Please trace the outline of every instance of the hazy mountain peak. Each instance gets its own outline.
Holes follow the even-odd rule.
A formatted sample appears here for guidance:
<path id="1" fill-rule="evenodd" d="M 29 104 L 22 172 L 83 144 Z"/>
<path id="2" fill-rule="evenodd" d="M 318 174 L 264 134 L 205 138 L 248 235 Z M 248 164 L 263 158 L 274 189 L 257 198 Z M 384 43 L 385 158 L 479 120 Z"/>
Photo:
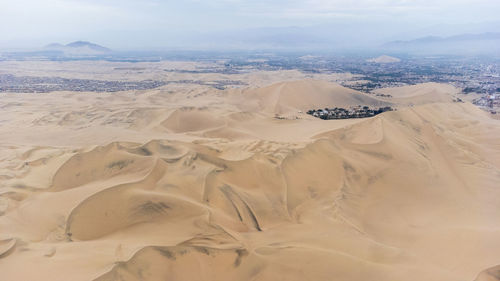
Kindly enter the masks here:
<path id="1" fill-rule="evenodd" d="M 64 45 L 63 45 L 59 43 L 52 43 L 47 45 L 43 48 L 50 49 L 55 49 L 64 48 Z"/>
<path id="2" fill-rule="evenodd" d="M 82 56 L 94 55 L 98 55 L 105 54 L 111 52 L 111 50 L 107 48 L 97 44 L 91 42 L 85 41 L 75 41 L 65 45 L 58 43 L 52 43 L 44 47 L 44 49 L 55 51 L 62 51 L 66 55 L 76 56 L 84 55 Z"/>
<path id="3" fill-rule="evenodd" d="M 105 51 L 109 51 L 111 50 L 107 48 L 97 44 L 86 41 L 76 41 L 66 45 L 66 47 L 76 48 L 80 48 L 85 47 L 95 50 Z"/>
<path id="4" fill-rule="evenodd" d="M 472 33 L 454 35 L 454 36 L 445 37 L 433 36 L 428 36 L 406 41 L 401 40 L 389 42 L 385 45 L 404 44 L 427 43 L 442 42 L 461 41 L 484 40 L 496 40 L 500 39 L 500 33 L 487 32 L 489 33 L 470 34 Z"/>
<path id="5" fill-rule="evenodd" d="M 410 53 L 427 54 L 498 54 L 500 51 L 499 45 L 500 39 L 500 33 L 489 32 L 487 33 L 479 33 L 475 34 L 471 33 L 465 33 L 447 37 L 429 36 L 406 41 L 392 41 L 383 45 L 383 48 L 393 51 L 402 51 Z"/>

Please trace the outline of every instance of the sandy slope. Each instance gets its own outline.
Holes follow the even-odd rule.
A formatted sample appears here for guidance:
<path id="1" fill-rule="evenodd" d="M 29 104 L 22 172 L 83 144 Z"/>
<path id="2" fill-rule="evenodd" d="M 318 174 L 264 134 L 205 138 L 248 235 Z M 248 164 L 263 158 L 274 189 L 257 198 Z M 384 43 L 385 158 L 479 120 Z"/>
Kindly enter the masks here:
<path id="1" fill-rule="evenodd" d="M 417 105 L 435 102 L 451 102 L 453 99 L 460 91 L 451 85 L 434 83 L 425 83 L 416 85 L 378 89 L 373 92 L 393 96 L 389 99 L 398 104 L 413 105 Z"/>
<path id="2" fill-rule="evenodd" d="M 330 106 L 344 107 L 355 106 L 360 104 L 377 106 L 386 105 L 387 103 L 376 99 L 371 96 L 341 86 L 337 84 L 324 81 L 312 80 L 300 80 L 302 81 L 283 82 L 274 84 L 266 87 L 244 91 L 241 104 L 243 105 L 245 110 L 255 110 L 280 114 L 285 114 L 291 112 L 296 112 L 297 110 L 306 111 L 310 109 L 322 108 Z"/>
<path id="3" fill-rule="evenodd" d="M 373 118 L 323 121 L 298 112 L 313 107 L 363 105 L 377 106 L 390 103 L 326 82 L 306 80 L 244 90 L 181 92 L 153 91 L 143 94 L 117 93 L 111 95 L 54 93 L 41 95 L 2 95 L 0 121 L 0 280 L 395 280 L 496 280 L 488 273 L 479 273 L 500 263 L 500 191 L 497 186 L 500 181 L 500 124 L 469 103 L 437 103 L 427 100 L 418 106 L 405 107 L 406 102 L 389 101 L 399 107 L 398 111 L 384 113 Z M 435 93 L 437 86 L 443 95 L 453 95 L 455 90 L 439 85 L 422 85 L 413 93 L 397 90 L 404 99 Z M 275 113 L 294 117 L 287 120 L 273 119 Z"/>
<path id="4" fill-rule="evenodd" d="M 475 280 L 476 281 L 495 281 L 500 280 L 500 267 L 498 266 L 494 266 L 496 267 L 489 268 L 481 272 Z"/>

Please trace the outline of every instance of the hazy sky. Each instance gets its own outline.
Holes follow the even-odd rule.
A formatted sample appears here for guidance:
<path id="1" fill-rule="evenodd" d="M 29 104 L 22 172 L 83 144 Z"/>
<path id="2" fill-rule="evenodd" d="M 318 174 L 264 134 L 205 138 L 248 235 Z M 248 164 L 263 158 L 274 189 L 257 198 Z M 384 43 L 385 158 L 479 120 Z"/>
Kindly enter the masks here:
<path id="1" fill-rule="evenodd" d="M 464 26 L 477 26 L 479 30 L 490 22 L 497 22 L 500 11 L 500 0 L 302 0 L 173 0 L 0 0 L 0 47 L 22 47 L 42 45 L 57 41 L 64 43 L 76 40 L 90 40 L 114 48 L 180 46 L 187 41 L 192 45 L 196 38 L 210 38 L 207 34 L 220 33 L 231 34 L 237 30 L 243 30 L 273 27 L 298 27 L 351 25 L 353 30 L 360 29 L 360 33 L 376 26 L 383 30 L 385 35 L 392 34 L 404 34 L 405 30 L 416 36 L 422 34 L 440 30 L 444 33 L 455 33 L 468 32 Z"/>

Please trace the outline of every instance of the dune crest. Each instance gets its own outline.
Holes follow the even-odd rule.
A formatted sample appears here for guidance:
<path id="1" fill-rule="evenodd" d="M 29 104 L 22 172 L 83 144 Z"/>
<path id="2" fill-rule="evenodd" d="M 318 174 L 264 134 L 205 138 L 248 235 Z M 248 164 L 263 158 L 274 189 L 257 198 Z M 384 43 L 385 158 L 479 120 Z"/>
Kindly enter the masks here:
<path id="1" fill-rule="evenodd" d="M 460 90 L 451 85 L 435 83 L 424 83 L 415 85 L 398 87 L 381 89 L 375 89 L 373 93 L 393 96 L 390 100 L 394 102 L 406 105 L 416 105 L 440 102 L 451 102 L 460 91 Z"/>
<path id="2" fill-rule="evenodd" d="M 298 81 L 282 82 L 261 88 L 248 90 L 243 93 L 244 98 L 257 101 L 254 110 L 261 110 L 276 114 L 285 114 L 290 112 L 305 111 L 312 109 L 328 107 L 347 107 L 359 105 L 367 105 L 378 106 L 387 105 L 388 103 L 377 99 L 371 96 L 344 87 L 338 84 L 325 81 L 313 80 L 302 80 Z"/>
<path id="3" fill-rule="evenodd" d="M 8 108 L 2 113 L 11 124 L 0 129 L 0 144 L 2 148 L 0 199 L 0 280 L 17 280 L 194 280 L 410 280 L 421 281 L 494 280 L 490 270 L 477 274 L 500 262 L 500 223 L 497 218 L 500 208 L 500 146 L 498 142 L 500 123 L 471 104 L 452 102 L 453 89 L 437 84 L 413 86 L 391 90 L 394 98 L 386 101 L 375 96 L 357 92 L 326 81 L 306 80 L 279 83 L 264 87 L 222 91 L 208 90 L 186 95 L 157 92 L 148 94 L 117 93 L 104 98 L 93 94 L 66 96 L 66 107 L 53 114 L 47 114 L 46 100 L 28 95 L 23 101 L 35 110 L 28 115 Z M 322 120 L 303 113 L 309 109 L 327 107 L 347 107 L 356 105 L 393 106 L 398 109 L 369 118 L 338 120 Z M 81 102 L 93 108 L 93 119 L 67 117 Z M 58 93 L 42 96 L 57 105 Z M 3 104 L 19 98 L 8 95 Z M 19 270 L 21 264 L 31 270 Z"/>

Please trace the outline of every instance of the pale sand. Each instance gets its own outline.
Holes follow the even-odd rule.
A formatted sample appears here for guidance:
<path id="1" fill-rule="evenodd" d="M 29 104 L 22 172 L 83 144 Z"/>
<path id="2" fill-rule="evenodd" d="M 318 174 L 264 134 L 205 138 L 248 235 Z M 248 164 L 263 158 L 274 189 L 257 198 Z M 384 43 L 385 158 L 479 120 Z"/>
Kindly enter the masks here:
<path id="1" fill-rule="evenodd" d="M 377 89 L 372 92 L 385 95 L 390 94 L 392 98 L 380 98 L 384 100 L 390 100 L 398 104 L 413 105 L 417 105 L 435 102 L 450 102 L 457 97 L 460 92 L 461 91 L 451 85 L 434 83 L 424 83 L 415 85 L 398 87 Z M 463 95 L 459 96 L 463 98 Z"/>
<path id="2" fill-rule="evenodd" d="M 418 281 L 499 280 L 488 273 L 479 273 L 500 263 L 500 140 L 500 123 L 469 103 L 449 103 L 457 90 L 446 85 L 430 84 L 380 91 L 394 95 L 394 99 L 381 99 L 323 81 L 302 80 L 246 89 L 217 90 L 204 88 L 169 91 L 161 89 L 138 93 L 95 94 L 91 93 L 0 94 L 0 277 L 1 281 L 36 280 L 268 280 L 413 280 Z M 373 118 L 323 121 L 304 114 L 307 109 L 358 104 L 375 106 L 390 105 L 398 107 L 398 111 L 384 113 Z M 413 98 L 418 106 L 406 107 Z M 286 120 L 274 119 L 275 115 L 285 116 Z"/>

